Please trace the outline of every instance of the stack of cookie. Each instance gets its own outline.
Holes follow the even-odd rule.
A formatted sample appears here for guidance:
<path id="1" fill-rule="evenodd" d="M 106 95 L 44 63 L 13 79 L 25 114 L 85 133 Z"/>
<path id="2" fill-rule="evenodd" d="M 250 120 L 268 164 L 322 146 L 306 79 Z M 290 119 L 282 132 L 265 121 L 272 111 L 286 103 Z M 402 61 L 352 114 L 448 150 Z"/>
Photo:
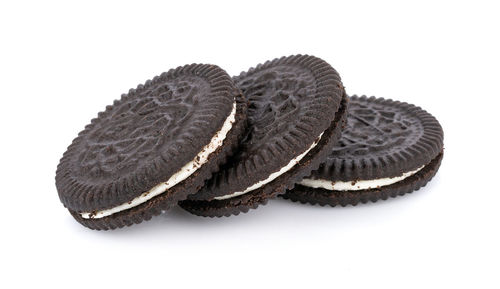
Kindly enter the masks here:
<path id="1" fill-rule="evenodd" d="M 113 229 L 140 223 L 177 205 L 196 215 L 214 217 L 237 215 L 255 208 L 277 196 L 304 203 L 327 205 L 354 205 L 410 193 L 425 185 L 438 171 L 443 154 L 443 131 L 437 120 L 421 108 L 405 103 L 373 97 L 347 96 L 338 73 L 326 62 L 314 56 L 296 55 L 269 61 L 232 78 L 216 65 L 194 64 L 173 69 L 152 79 L 123 95 L 94 119 L 78 134 L 61 159 L 56 172 L 56 185 L 61 201 L 75 219 L 88 228 L 102 230 Z"/>

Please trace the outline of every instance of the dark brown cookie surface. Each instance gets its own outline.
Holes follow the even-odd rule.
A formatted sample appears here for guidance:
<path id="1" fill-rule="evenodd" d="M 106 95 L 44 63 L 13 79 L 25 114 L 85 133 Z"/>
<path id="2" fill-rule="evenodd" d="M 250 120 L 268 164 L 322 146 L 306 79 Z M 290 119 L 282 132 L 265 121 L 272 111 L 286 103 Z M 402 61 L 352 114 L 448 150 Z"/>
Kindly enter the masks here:
<path id="1" fill-rule="evenodd" d="M 154 202 L 163 204 L 156 209 L 162 209 L 186 197 L 190 193 L 194 193 L 227 156 L 235 146 L 243 130 L 246 111 L 246 102 L 228 75 L 221 69 L 213 65 L 193 64 L 171 70 L 133 89 L 109 106 L 88 124 L 68 148 L 60 162 L 56 174 L 56 184 L 61 201 L 74 214 L 111 208 L 130 201 L 168 179 L 196 157 L 211 141 L 236 108 L 236 113 L 230 130 L 221 146 L 209 156 L 208 161 L 186 179 L 168 190 L 158 199 L 142 206 L 150 208 Z M 129 215 L 135 210 L 131 209 L 106 217 L 110 219 L 122 215 Z M 150 212 L 143 211 L 134 218 L 147 219 Z M 108 227 L 120 227 L 115 224 Z"/>
<path id="2" fill-rule="evenodd" d="M 407 103 L 380 98 L 361 96 L 351 96 L 349 100 L 347 128 L 343 130 L 341 139 L 317 171 L 312 172 L 312 177 L 323 178 L 334 181 L 341 181 L 366 180 L 385 177 L 392 177 L 400 175 L 404 172 L 410 171 L 428 163 L 442 151 L 443 145 L 443 131 L 438 121 L 430 114 L 418 107 Z"/>
<path id="3" fill-rule="evenodd" d="M 370 200 L 378 199 L 398 187 L 398 194 L 407 193 L 417 187 L 408 184 L 409 180 L 414 180 L 422 185 L 432 178 L 439 167 L 441 161 L 443 148 L 443 131 L 438 121 L 431 115 L 420 108 L 413 105 L 381 98 L 353 96 L 349 98 L 348 124 L 339 141 L 317 170 L 312 172 L 310 176 L 305 178 L 294 190 L 289 191 L 283 197 L 298 201 L 333 205 L 348 203 L 356 203 L 364 200 L 371 196 Z M 396 180 L 404 174 L 409 174 L 420 169 L 415 175 L 411 175 L 397 183 L 378 186 L 379 181 L 392 183 L 391 179 Z M 364 182 L 368 188 L 364 189 L 356 186 Z M 407 185 L 402 190 L 403 182 Z"/>
<path id="4" fill-rule="evenodd" d="M 203 201 L 214 200 L 212 204 L 219 202 L 231 203 L 236 208 L 239 200 L 258 193 L 260 201 L 281 193 L 285 188 L 292 184 L 295 177 L 274 179 L 268 183 L 264 182 L 279 171 L 278 176 L 291 170 L 280 171 L 299 156 L 304 159 L 298 162 L 292 175 L 296 176 L 309 169 L 313 169 L 316 164 L 310 160 L 321 150 L 310 149 L 314 144 L 323 141 L 321 148 L 332 146 L 339 135 L 332 135 L 335 128 L 341 126 L 341 116 L 346 111 L 341 109 L 342 96 L 344 93 L 340 78 L 334 69 L 321 59 L 310 56 L 297 55 L 273 60 L 250 70 L 233 79 L 249 101 L 248 120 L 248 129 L 238 151 L 228 162 L 205 186 L 201 191 L 188 198 L 199 203 L 190 203 L 190 208 L 195 204 L 203 205 Z M 236 193 L 234 200 L 219 199 Z M 261 181 L 263 185 L 247 191 Z M 333 132 L 321 136 L 331 128 Z M 187 208 L 188 201 L 180 205 Z"/>
<path id="5" fill-rule="evenodd" d="M 266 178 L 286 165 L 295 157 L 309 148 L 314 141 L 330 126 L 340 105 L 343 89 L 340 78 L 334 69 L 321 59 L 315 57 L 298 55 L 273 60 L 248 71 L 233 79 L 249 102 L 248 115 L 248 129 L 238 151 L 220 173 L 215 176 L 202 191 L 190 197 L 190 199 L 204 200 L 238 191 L 244 190 L 257 182 Z"/>
<path id="6" fill-rule="evenodd" d="M 291 189 L 295 186 L 297 181 L 310 174 L 313 168 L 317 167 L 321 163 L 331 150 L 331 142 L 337 140 L 340 136 L 341 129 L 345 125 L 346 113 L 346 103 L 344 100 L 333 123 L 340 124 L 336 126 L 332 126 L 325 131 L 321 140 L 313 150 L 311 154 L 306 156 L 303 161 L 291 170 L 278 177 L 275 183 L 270 183 L 258 189 L 243 195 L 223 200 L 214 200 L 210 201 L 196 200 L 187 200 L 180 202 L 181 207 L 193 214 L 206 217 L 218 217 L 236 215 L 242 212 L 245 213 L 252 209 L 256 209 L 259 205 L 266 204 L 268 199 L 274 197 L 282 193 L 287 189 Z"/>

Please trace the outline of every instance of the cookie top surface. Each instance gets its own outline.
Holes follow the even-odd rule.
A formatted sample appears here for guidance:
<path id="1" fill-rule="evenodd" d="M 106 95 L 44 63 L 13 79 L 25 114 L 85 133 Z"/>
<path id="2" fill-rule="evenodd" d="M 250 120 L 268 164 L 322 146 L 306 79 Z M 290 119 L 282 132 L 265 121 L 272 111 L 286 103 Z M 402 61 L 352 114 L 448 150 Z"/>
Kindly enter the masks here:
<path id="1" fill-rule="evenodd" d="M 212 180 L 208 182 L 204 189 L 195 196 L 200 199 L 225 195 L 229 193 L 243 190 L 260 181 L 287 165 L 291 160 L 307 150 L 332 123 L 339 108 L 343 92 L 343 87 L 338 74 L 328 63 L 316 57 L 304 55 L 296 55 L 273 60 L 257 66 L 233 78 L 236 84 L 241 90 L 249 102 L 248 111 L 248 128 L 246 134 L 241 143 L 238 151 Z"/>
<path id="2" fill-rule="evenodd" d="M 347 125 L 343 132 L 340 140 L 320 168 L 312 173 L 312 177 L 336 181 L 344 181 L 367 180 L 388 177 L 394 177 L 419 168 L 427 164 L 443 150 L 443 131 L 438 121 L 431 115 L 419 107 L 406 103 L 380 98 L 361 96 L 351 96 L 349 100 Z"/>
<path id="3" fill-rule="evenodd" d="M 154 78 L 122 95 L 121 100 L 116 100 L 87 125 L 65 152 L 56 172 L 56 184 L 61 200 L 65 206 L 74 211 L 84 211 L 109 208 L 126 202 L 166 180 L 194 158 L 218 131 L 232 110 L 235 97 L 239 92 L 226 72 L 214 65 L 193 64 L 173 69 Z"/>

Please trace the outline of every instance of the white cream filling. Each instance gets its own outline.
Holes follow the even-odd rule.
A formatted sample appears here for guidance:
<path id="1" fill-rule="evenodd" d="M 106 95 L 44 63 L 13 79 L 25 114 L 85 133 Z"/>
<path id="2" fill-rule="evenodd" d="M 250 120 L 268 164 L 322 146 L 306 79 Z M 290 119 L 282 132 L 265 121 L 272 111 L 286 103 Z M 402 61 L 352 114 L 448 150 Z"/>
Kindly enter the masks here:
<path id="1" fill-rule="evenodd" d="M 347 182 L 341 181 L 332 181 L 321 179 L 304 179 L 298 184 L 305 186 L 315 188 L 321 188 L 329 190 L 340 191 L 354 191 L 370 189 L 378 188 L 396 183 L 401 181 L 413 175 L 422 169 L 424 166 L 412 171 L 404 173 L 400 176 L 389 178 L 382 178 L 370 180 L 363 180 Z"/>
<path id="2" fill-rule="evenodd" d="M 221 146 L 229 131 L 230 131 L 235 120 L 236 110 L 236 102 L 233 104 L 232 111 L 223 124 L 222 128 L 217 132 L 211 140 L 192 161 L 189 162 L 173 175 L 165 182 L 158 184 L 150 190 L 131 200 L 118 206 L 108 209 L 92 212 L 87 212 L 81 213 L 81 216 L 86 219 L 93 218 L 100 218 L 108 216 L 118 212 L 132 208 L 141 204 L 165 192 L 165 191 L 181 182 L 187 178 L 208 161 L 209 156 Z"/>
<path id="3" fill-rule="evenodd" d="M 320 140 L 323 133 L 321 133 L 317 140 L 304 152 L 293 159 L 285 166 L 278 171 L 271 174 L 264 180 L 258 182 L 242 191 L 233 193 L 226 195 L 213 198 L 217 200 L 222 200 L 231 198 L 242 195 L 259 188 L 268 183 L 272 181 L 284 173 L 288 171 L 294 166 L 299 163 L 302 158 L 312 149 L 318 144 Z"/>

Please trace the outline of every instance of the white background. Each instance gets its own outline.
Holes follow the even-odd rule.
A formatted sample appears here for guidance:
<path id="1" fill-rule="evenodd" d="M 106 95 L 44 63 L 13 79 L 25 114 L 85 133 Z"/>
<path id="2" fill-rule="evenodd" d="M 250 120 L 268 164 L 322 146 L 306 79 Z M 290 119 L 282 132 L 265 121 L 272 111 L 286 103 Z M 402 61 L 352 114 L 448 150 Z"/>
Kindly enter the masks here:
<path id="1" fill-rule="evenodd" d="M 429 287 L 500 288 L 499 211 L 500 204 L 498 143 L 499 108 L 500 26 L 498 1 L 415 1 L 414 5 L 398 1 L 381 3 L 352 1 L 342 3 L 309 1 L 303 3 L 262 1 L 226 2 L 207 1 L 174 3 L 141 1 L 134 4 L 124 0 L 111 3 L 87 1 L 73 5 L 66 1 L 0 2 L 0 88 L 1 250 L 0 287 L 103 288 L 107 287 L 168 288 L 256 288 L 272 286 L 279 288 L 416 288 Z M 388 201 L 343 208 L 317 207 L 297 204 L 278 199 L 247 214 L 223 219 L 199 218 L 177 208 L 144 224 L 109 232 L 91 231 L 77 224 L 59 202 L 54 182 L 55 171 L 60 157 L 75 136 L 97 113 L 130 88 L 168 69 L 194 62 L 217 64 L 233 75 L 268 59 L 305 52 L 323 58 L 339 71 L 348 93 L 372 95 L 406 101 L 423 107 L 439 119 L 445 131 L 445 157 L 439 172 L 433 181 L 416 193 Z"/>

